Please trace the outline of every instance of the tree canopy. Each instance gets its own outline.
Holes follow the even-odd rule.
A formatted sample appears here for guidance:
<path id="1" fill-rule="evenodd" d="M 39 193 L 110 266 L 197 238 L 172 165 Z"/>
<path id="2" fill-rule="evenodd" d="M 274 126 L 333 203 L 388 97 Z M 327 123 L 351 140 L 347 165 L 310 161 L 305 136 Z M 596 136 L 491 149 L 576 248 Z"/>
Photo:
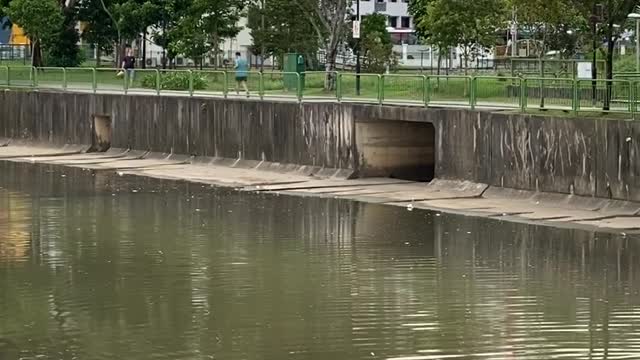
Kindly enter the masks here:
<path id="1" fill-rule="evenodd" d="M 472 1 L 462 0 L 420 0 L 413 3 L 410 8 L 416 18 L 417 27 L 420 35 L 424 37 L 427 42 L 440 48 L 461 47 L 466 62 L 467 62 L 495 44 L 495 34 L 497 30 L 505 26 L 507 4 L 505 0 L 476 0 Z"/>
<path id="2" fill-rule="evenodd" d="M 270 0 L 252 4 L 249 10 L 248 24 L 253 40 L 253 52 L 260 55 L 264 49 L 264 57 L 273 56 L 280 59 L 287 53 L 299 53 L 304 54 L 308 61 L 315 58 L 316 52 L 324 44 L 318 40 L 312 21 L 308 16 L 300 16 L 300 7 L 296 3 L 289 0 Z"/>
<path id="3" fill-rule="evenodd" d="M 382 73 L 386 71 L 387 67 L 393 67 L 397 64 L 393 51 L 393 45 L 391 41 L 391 37 L 387 30 L 387 21 L 386 16 L 379 14 L 371 14 L 363 18 L 361 26 L 361 38 L 359 43 L 362 57 L 362 71 L 370 73 Z M 351 42 L 354 49 L 358 46 L 358 42 L 352 39 Z"/>
<path id="4" fill-rule="evenodd" d="M 540 57 L 544 57 L 548 50 L 557 50 L 562 57 L 572 57 L 576 52 L 580 36 L 587 28 L 587 20 L 576 6 L 571 2 L 574 0 L 511 0 L 511 6 L 516 9 L 516 15 L 518 24 L 520 28 L 527 31 L 535 41 L 533 45 L 536 49 Z"/>
<path id="5" fill-rule="evenodd" d="M 34 48 L 32 60 L 35 65 L 40 65 L 42 56 L 41 49 L 47 51 L 53 48 L 53 46 L 63 26 L 65 21 L 62 9 L 56 0 L 12 0 L 9 5 L 5 10 L 12 22 L 21 26 L 25 34 L 31 39 L 34 44 Z"/>

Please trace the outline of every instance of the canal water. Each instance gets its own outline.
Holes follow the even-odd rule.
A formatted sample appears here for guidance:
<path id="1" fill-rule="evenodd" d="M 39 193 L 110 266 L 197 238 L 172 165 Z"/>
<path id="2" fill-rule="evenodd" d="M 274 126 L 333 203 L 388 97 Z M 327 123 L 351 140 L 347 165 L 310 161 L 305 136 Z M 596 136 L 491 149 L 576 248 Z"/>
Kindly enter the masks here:
<path id="1" fill-rule="evenodd" d="M 640 238 L 618 234 L 596 234 L 580 230 L 549 228 L 337 200 L 242 193 L 206 186 L 66 168 L 0 162 L 0 359 L 178 359 L 271 360 L 294 359 L 333 360 L 385 359 L 640 359 Z"/>

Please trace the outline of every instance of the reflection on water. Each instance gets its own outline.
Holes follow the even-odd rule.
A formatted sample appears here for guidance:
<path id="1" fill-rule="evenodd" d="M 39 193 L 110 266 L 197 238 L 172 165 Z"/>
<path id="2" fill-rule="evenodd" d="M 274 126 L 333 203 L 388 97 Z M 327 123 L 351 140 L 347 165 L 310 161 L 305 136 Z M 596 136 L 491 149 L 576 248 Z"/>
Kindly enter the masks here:
<path id="1" fill-rule="evenodd" d="M 571 230 L 560 230 L 334 200 L 239 193 L 196 185 L 22 164 L 0 163 L 0 359 L 315 359 L 320 360 L 387 359 L 640 359 L 639 239 Z"/>

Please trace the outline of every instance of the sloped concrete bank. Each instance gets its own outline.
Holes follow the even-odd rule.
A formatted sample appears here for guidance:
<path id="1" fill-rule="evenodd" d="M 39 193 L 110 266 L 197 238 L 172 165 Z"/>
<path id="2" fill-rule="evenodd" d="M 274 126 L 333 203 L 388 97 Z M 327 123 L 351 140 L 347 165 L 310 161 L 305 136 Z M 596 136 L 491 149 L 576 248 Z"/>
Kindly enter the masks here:
<path id="1" fill-rule="evenodd" d="M 6 91 L 0 94 L 0 160 L 30 161 L 232 186 L 248 190 L 339 197 L 419 208 L 431 208 L 482 216 L 516 217 L 525 221 L 578 224 L 607 228 L 631 230 L 640 228 L 640 163 L 638 159 L 640 124 L 631 121 L 590 118 L 546 117 L 495 112 L 320 102 L 315 103 L 269 102 L 212 98 L 50 92 Z M 429 185 L 406 180 L 433 180 L 438 180 Z M 86 150 L 109 150 L 105 153 L 85 154 Z"/>

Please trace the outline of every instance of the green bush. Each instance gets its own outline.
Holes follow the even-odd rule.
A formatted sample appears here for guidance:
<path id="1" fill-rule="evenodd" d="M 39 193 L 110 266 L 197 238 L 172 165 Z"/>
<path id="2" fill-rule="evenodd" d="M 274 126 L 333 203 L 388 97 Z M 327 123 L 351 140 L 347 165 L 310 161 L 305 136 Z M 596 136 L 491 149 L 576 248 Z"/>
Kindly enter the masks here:
<path id="1" fill-rule="evenodd" d="M 189 90 L 190 73 L 182 71 L 184 72 L 170 72 L 161 74 L 161 89 L 166 90 Z M 205 90 L 207 87 L 207 81 L 203 74 L 195 72 L 193 74 L 193 90 Z M 142 87 L 146 88 L 155 89 L 156 87 L 156 74 L 147 74 L 142 80 Z"/>

